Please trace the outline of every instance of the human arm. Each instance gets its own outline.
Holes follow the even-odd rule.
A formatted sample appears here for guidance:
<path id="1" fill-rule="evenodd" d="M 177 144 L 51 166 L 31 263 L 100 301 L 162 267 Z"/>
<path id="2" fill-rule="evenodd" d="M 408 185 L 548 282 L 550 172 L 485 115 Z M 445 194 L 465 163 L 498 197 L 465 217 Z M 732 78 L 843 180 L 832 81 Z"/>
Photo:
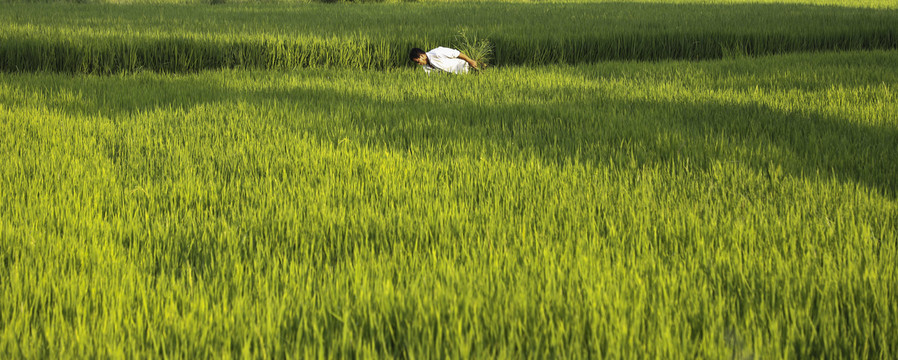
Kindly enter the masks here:
<path id="1" fill-rule="evenodd" d="M 467 62 L 471 67 L 476 68 L 477 68 L 478 65 L 477 62 L 471 59 L 467 56 L 464 54 L 459 52 L 458 58 L 463 60 Z"/>

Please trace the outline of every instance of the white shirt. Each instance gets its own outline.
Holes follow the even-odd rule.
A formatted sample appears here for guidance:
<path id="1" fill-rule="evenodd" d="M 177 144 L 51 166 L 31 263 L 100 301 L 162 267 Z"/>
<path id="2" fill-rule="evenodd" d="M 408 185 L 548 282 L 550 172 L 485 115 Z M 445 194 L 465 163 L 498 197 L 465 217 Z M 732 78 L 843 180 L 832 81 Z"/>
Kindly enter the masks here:
<path id="1" fill-rule="evenodd" d="M 468 72 L 469 66 L 466 61 L 458 58 L 460 51 L 454 49 L 443 47 L 438 47 L 426 52 L 428 64 L 422 66 L 426 73 L 430 73 L 434 69 L 457 74 L 464 74 Z"/>

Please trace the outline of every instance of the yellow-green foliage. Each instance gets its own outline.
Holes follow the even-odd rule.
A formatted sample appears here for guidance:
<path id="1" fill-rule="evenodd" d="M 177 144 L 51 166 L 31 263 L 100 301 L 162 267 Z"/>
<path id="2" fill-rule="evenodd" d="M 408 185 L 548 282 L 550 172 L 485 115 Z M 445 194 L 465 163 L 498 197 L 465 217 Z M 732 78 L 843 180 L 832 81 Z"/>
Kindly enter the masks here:
<path id="1" fill-rule="evenodd" d="M 607 2 L 603 1 L 395 3 L 371 5 L 221 0 L 149 1 L 157 5 L 110 5 L 90 0 L 51 4 L 5 3 L 0 10 L 0 358 L 232 358 L 236 357 L 535 358 L 887 358 L 898 352 L 898 110 L 898 3 L 883 0 Z M 490 39 L 497 68 L 486 76 L 426 76 L 407 61 L 408 48 L 451 45 L 459 27 Z"/>
<path id="2" fill-rule="evenodd" d="M 532 68 L 504 67 L 480 77 L 429 77 L 415 69 L 380 71 L 313 69 L 290 72 L 217 70 L 184 76 L 142 72 L 128 75 L 0 74 L 0 358 L 146 357 L 207 358 L 233 357 L 558 358 L 887 358 L 898 352 L 898 242 L 898 99 L 896 95 L 898 51 L 878 51 L 693 62 L 626 63 Z"/>

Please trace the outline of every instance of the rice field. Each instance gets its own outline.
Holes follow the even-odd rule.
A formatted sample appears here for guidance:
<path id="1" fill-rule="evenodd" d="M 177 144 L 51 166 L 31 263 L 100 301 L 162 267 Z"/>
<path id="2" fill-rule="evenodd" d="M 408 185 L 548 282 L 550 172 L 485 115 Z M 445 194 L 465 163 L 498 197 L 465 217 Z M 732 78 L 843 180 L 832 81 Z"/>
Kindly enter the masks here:
<path id="1" fill-rule="evenodd" d="M 814 4 L 490 3 L 134 5 L 9 3 L 0 5 L 0 222 L 0 358 L 769 358 L 891 358 L 898 350 L 898 84 L 894 5 L 872 2 Z M 459 24 L 494 40 L 497 66 L 474 76 L 427 75 L 407 63 L 403 46 L 453 41 L 449 24 L 409 33 L 423 21 L 396 9 L 425 14 L 455 14 L 471 22 Z M 273 62 L 191 62 L 170 68 L 165 59 L 208 50 L 231 60 L 238 46 L 261 44 L 249 58 L 263 59 L 272 39 L 297 46 L 318 40 L 323 48 L 354 47 L 363 37 L 388 49 L 376 56 L 303 63 L 292 52 Z M 559 31 L 544 34 L 494 15 L 503 8 L 518 17 L 544 18 Z M 572 43 L 599 44 L 616 39 L 632 54 L 617 56 L 607 49 L 578 53 Z M 656 39 L 676 38 L 675 28 L 709 42 L 707 52 Z M 129 66 L 84 59 L 112 59 L 129 51 L 148 54 Z M 577 19 L 574 15 L 616 17 L 618 24 Z M 810 29 L 824 19 L 831 31 L 815 38 Z M 731 47 L 735 38 L 759 40 L 755 46 Z M 71 53 L 53 53 L 55 41 L 71 45 Z M 161 48 L 169 40 L 184 47 Z"/>
<path id="2" fill-rule="evenodd" d="M 490 39 L 495 47 L 495 63 L 506 65 L 582 64 L 616 60 L 702 60 L 813 51 L 898 49 L 898 3 L 868 1 L 866 7 L 807 4 L 719 3 L 573 3 L 551 4 L 506 3 L 290 4 L 159 5 L 49 4 L 16 3 L 4 5 L 0 20 L 0 71 L 50 71 L 106 74 L 147 70 L 179 73 L 221 68 L 293 70 L 312 67 L 376 69 L 408 67 L 407 51 L 413 47 L 452 46 L 459 30 Z"/>

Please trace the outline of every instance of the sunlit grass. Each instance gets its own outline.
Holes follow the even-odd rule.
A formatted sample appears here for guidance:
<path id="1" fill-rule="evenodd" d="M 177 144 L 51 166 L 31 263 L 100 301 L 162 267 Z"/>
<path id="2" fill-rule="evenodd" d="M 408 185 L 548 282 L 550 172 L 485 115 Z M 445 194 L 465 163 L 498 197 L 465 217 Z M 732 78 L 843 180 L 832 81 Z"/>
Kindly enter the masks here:
<path id="1" fill-rule="evenodd" d="M 179 75 L 142 72 L 115 76 L 0 73 L 0 317 L 0 357 L 172 356 L 176 357 L 247 356 L 520 357 L 582 358 L 640 356 L 665 358 L 778 357 L 886 357 L 898 350 L 896 252 L 898 233 L 898 146 L 897 51 L 798 55 L 702 62 L 620 63 L 532 68 L 504 67 L 476 77 L 427 76 L 413 69 L 378 71 L 312 69 L 295 72 L 221 70 Z"/>

